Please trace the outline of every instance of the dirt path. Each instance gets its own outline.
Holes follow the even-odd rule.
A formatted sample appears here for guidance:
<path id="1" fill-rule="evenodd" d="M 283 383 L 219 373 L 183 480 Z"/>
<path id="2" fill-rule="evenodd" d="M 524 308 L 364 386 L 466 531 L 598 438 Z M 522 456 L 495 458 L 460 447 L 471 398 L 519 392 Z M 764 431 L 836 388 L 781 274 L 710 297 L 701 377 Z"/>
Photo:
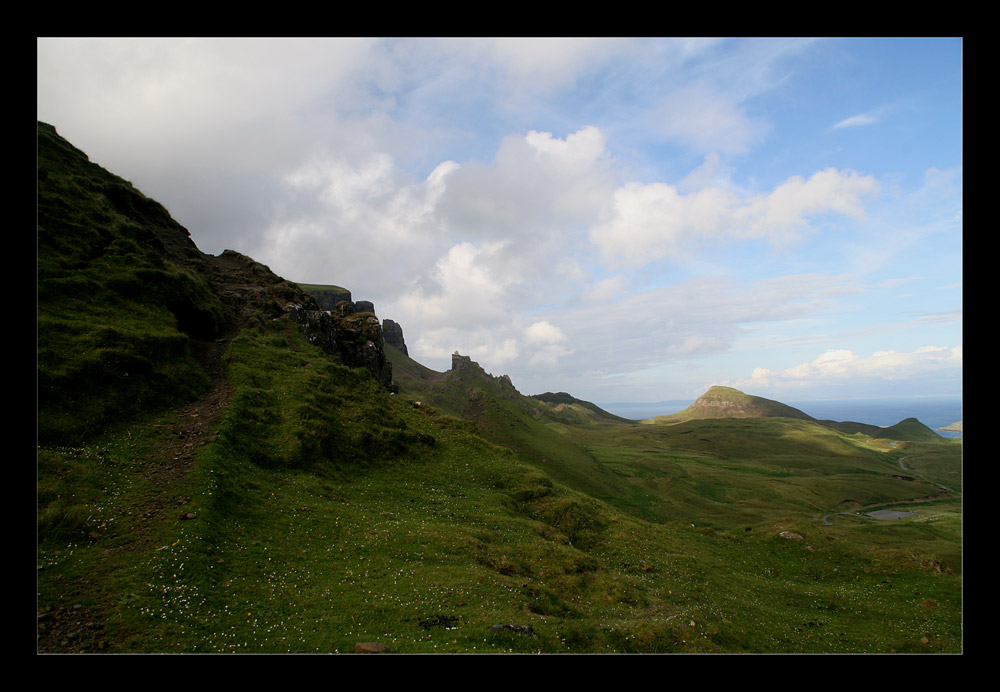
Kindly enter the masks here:
<path id="1" fill-rule="evenodd" d="M 185 480 L 194 463 L 196 448 L 214 441 L 221 417 L 230 401 L 231 389 L 225 379 L 222 358 L 229 340 L 221 339 L 214 342 L 191 344 L 211 380 L 211 389 L 193 402 L 174 411 L 168 422 L 156 425 L 157 441 L 154 452 L 139 461 L 139 474 L 157 491 L 120 510 L 133 516 L 128 531 L 128 541 L 109 540 L 106 548 L 102 547 L 103 537 L 95 537 L 93 547 L 106 555 L 109 572 L 123 568 L 154 547 L 155 537 L 164 524 L 185 519 L 184 505 L 192 499 L 184 495 Z M 55 586 L 63 595 L 38 610 L 37 649 L 38 653 L 94 653 L 114 651 L 117 643 L 107 634 L 105 624 L 111 614 L 107 609 L 118 606 L 101 597 L 100 580 L 81 579 Z"/>

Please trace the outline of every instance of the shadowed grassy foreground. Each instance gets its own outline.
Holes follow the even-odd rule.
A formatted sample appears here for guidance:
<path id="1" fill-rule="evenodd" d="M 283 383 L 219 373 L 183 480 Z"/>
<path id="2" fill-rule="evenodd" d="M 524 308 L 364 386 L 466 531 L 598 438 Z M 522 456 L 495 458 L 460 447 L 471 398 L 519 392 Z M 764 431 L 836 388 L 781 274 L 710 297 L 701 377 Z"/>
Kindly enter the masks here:
<path id="1" fill-rule="evenodd" d="M 380 391 L 365 373 L 337 366 L 303 340 L 292 324 L 274 323 L 234 339 L 226 357 L 233 397 L 215 427 L 194 453 L 188 472 L 157 488 L 142 482 L 170 414 L 136 423 L 82 447 L 41 449 L 40 531 L 39 562 L 40 605 L 53 613 L 76 607 L 103 623 L 92 644 L 106 651 L 293 652 L 350 652 L 358 642 L 379 642 L 394 652 L 542 651 L 547 652 L 809 652 L 960 651 L 961 643 L 960 556 L 949 549 L 960 535 L 960 516 L 886 524 L 844 516 L 828 528 L 791 511 L 788 519 L 711 525 L 662 516 L 654 522 L 568 488 L 518 460 L 516 453 L 485 440 L 468 423 Z M 725 505 L 721 481 L 727 472 L 761 481 L 789 478 L 718 461 L 702 464 L 689 458 L 681 467 L 702 468 L 681 500 L 661 492 L 672 513 L 708 511 L 697 500 Z M 661 464 L 657 453 L 635 449 L 605 462 L 638 476 Z M 182 507 L 137 517 L 136 511 L 160 493 L 185 500 Z M 796 532 L 803 540 L 778 537 L 782 531 Z M 937 514 L 958 509 L 954 503 L 934 509 Z"/>

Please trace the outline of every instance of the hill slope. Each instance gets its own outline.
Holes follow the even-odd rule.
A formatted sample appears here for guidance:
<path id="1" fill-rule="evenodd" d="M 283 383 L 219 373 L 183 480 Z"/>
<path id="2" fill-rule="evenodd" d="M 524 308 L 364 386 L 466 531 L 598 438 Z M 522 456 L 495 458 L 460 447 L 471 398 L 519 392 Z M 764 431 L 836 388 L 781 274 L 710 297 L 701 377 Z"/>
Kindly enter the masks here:
<path id="1" fill-rule="evenodd" d="M 657 417 L 655 421 L 665 423 L 685 421 L 694 419 L 783 417 L 804 420 L 815 420 L 802 411 L 776 401 L 750 395 L 729 387 L 713 386 L 686 409 L 675 414 Z"/>
<path id="2" fill-rule="evenodd" d="M 942 439 L 938 434 L 915 418 L 910 417 L 903 420 L 891 426 L 881 427 L 867 424 L 852 422 L 840 422 L 825 420 L 816 421 L 821 424 L 848 434 L 863 434 L 873 438 L 882 439 L 917 441 L 938 441 Z"/>
<path id="3" fill-rule="evenodd" d="M 199 252 L 186 229 L 175 222 L 161 205 L 149 199 L 127 182 L 96 165 L 57 134 L 51 125 L 38 123 L 38 323 L 39 435 L 41 442 L 75 442 L 136 414 L 178 405 L 208 390 L 210 369 L 216 369 L 225 343 L 245 328 L 285 317 L 299 324 L 308 338 L 345 366 L 366 368 L 386 388 L 392 387 L 391 369 L 382 350 L 381 328 L 375 316 L 325 313 L 305 291 L 249 258 L 229 249 L 217 257 Z"/>

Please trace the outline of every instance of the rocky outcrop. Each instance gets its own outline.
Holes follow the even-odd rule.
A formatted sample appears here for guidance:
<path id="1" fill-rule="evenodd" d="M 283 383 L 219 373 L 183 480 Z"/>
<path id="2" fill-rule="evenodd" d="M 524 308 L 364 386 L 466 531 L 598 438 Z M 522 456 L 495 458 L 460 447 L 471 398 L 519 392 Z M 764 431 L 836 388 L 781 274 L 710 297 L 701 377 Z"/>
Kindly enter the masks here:
<path id="1" fill-rule="evenodd" d="M 503 375 L 496 377 L 488 373 L 476 362 L 469 357 L 461 355 L 456 351 L 452 356 L 452 367 L 448 374 L 452 377 L 459 377 L 465 379 L 481 380 L 492 385 L 497 390 L 510 394 L 518 393 L 509 376 Z"/>
<path id="2" fill-rule="evenodd" d="M 320 347 L 344 365 L 354 368 L 365 368 L 377 382 L 390 391 L 399 391 L 393 380 L 391 363 L 387 360 L 384 349 L 384 338 L 378 318 L 372 313 L 355 311 L 353 305 L 343 300 L 332 310 L 319 310 L 313 300 L 306 304 L 289 303 L 286 307 L 287 315 L 301 327 L 307 340 Z"/>
<path id="3" fill-rule="evenodd" d="M 477 362 L 473 361 L 470 357 L 460 355 L 458 351 L 455 351 L 452 356 L 452 363 L 451 370 L 458 372 L 464 371 L 481 372 L 485 374 L 485 372 Z"/>
<path id="4" fill-rule="evenodd" d="M 391 365 L 386 358 L 383 346 L 384 342 L 378 318 L 372 312 L 356 313 L 353 303 L 342 300 L 330 309 L 322 309 L 313 295 L 302 290 L 295 284 L 276 275 L 267 267 L 242 254 L 229 250 L 216 258 L 209 258 L 210 279 L 230 321 L 236 329 L 251 325 L 254 316 L 266 315 L 272 318 L 286 316 L 299 325 L 307 340 L 345 366 L 366 369 L 378 383 L 391 391 L 398 390 L 393 381 Z"/>
<path id="5" fill-rule="evenodd" d="M 347 302 L 353 304 L 351 292 L 345 289 L 336 288 L 322 289 L 315 288 L 307 291 L 316 301 L 319 308 L 323 310 L 328 310 L 332 311 L 339 302 Z"/>
<path id="6" fill-rule="evenodd" d="M 337 332 L 332 311 L 314 309 L 295 303 L 289 303 L 285 308 L 290 319 L 299 324 L 308 342 L 317 346 L 330 355 L 339 356 Z"/>
<path id="7" fill-rule="evenodd" d="M 296 285 L 275 274 L 266 266 L 241 253 L 228 249 L 218 256 L 205 255 L 200 270 L 201 275 L 205 277 L 221 304 L 228 332 L 236 332 L 251 325 L 262 316 L 274 318 L 284 314 L 288 303 L 300 304 L 309 309 L 319 309 L 314 301 Z"/>
<path id="8" fill-rule="evenodd" d="M 404 339 L 401 325 L 390 319 L 384 319 L 382 323 L 382 329 L 385 342 L 400 351 L 405 355 L 409 354 Z"/>
<path id="9" fill-rule="evenodd" d="M 398 391 L 398 387 L 393 383 L 391 363 L 387 360 L 384 349 L 384 339 L 379 319 L 371 312 L 354 312 L 342 316 L 336 323 L 339 353 L 343 362 L 352 367 L 362 367 L 369 371 L 378 382 L 392 391 Z"/>

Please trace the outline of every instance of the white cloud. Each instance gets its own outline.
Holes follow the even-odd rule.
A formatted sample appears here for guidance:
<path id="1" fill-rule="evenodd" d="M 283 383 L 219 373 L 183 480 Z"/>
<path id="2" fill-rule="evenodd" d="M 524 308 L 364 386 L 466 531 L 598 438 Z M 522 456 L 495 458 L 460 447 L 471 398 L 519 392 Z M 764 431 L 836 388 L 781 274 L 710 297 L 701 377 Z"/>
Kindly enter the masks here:
<path id="1" fill-rule="evenodd" d="M 863 113 L 846 118 L 836 123 L 833 127 L 837 129 L 849 127 L 854 127 L 870 125 L 876 123 L 877 119 L 873 114 Z"/>
<path id="2" fill-rule="evenodd" d="M 507 294 L 510 284 L 519 281 L 519 277 L 496 273 L 493 264 L 497 255 L 503 252 L 503 243 L 495 243 L 479 246 L 466 242 L 453 245 L 437 263 L 433 275 L 422 285 L 415 285 L 410 291 L 399 298 L 394 307 L 404 319 L 411 319 L 425 329 L 461 326 L 472 329 L 485 325 L 506 323 L 512 310 Z"/>
<path id="3" fill-rule="evenodd" d="M 562 87 L 573 83 L 585 69 L 630 49 L 629 42 L 613 39 L 557 38 L 504 38 L 478 42 L 489 53 L 492 60 L 504 70 L 508 88 L 517 91 L 523 90 L 532 91 Z"/>
<path id="4" fill-rule="evenodd" d="M 864 215 L 863 201 L 879 191 L 878 183 L 870 176 L 830 168 L 816 173 L 807 180 L 797 176 L 790 178 L 766 195 L 746 196 L 715 186 L 707 187 L 682 195 L 675 186 L 664 183 L 628 183 L 614 192 L 614 216 L 608 221 L 593 228 L 590 236 L 607 261 L 633 266 L 640 266 L 661 258 L 684 259 L 696 240 L 710 238 L 762 238 L 776 244 L 787 243 L 810 229 L 809 220 L 820 215 L 838 214 L 857 219 Z"/>
<path id="5" fill-rule="evenodd" d="M 606 301 L 623 295 L 626 289 L 626 283 L 625 278 L 621 274 L 616 276 L 601 280 L 585 288 L 583 296 L 587 301 Z"/>
<path id="6" fill-rule="evenodd" d="M 553 325 L 547 321 L 544 320 L 534 323 L 524 330 L 525 339 L 527 344 L 539 346 L 551 345 L 561 343 L 566 341 L 566 336 L 559 327 Z"/>
<path id="7" fill-rule="evenodd" d="M 256 246 L 249 249 L 250 254 L 280 274 L 296 281 L 311 283 L 339 283 L 360 294 L 357 298 L 380 299 L 403 290 L 445 252 L 449 241 L 441 232 L 436 217 L 436 209 L 449 177 L 458 166 L 449 160 L 440 164 L 422 181 L 408 181 L 398 170 L 392 157 L 385 152 L 377 152 L 354 161 L 341 157 L 316 156 L 286 174 L 286 200 Z"/>
<path id="8" fill-rule="evenodd" d="M 762 323 L 798 320 L 796 334 L 832 344 L 825 334 L 854 335 L 859 328 L 830 306 L 857 288 L 847 272 L 860 275 L 895 261 L 868 282 L 914 274 L 947 286 L 957 281 L 955 271 L 934 272 L 915 260 L 961 250 L 961 156 L 947 140 L 921 151 L 919 172 L 891 156 L 900 146 L 887 130 L 885 152 L 861 151 L 859 138 L 841 137 L 836 161 L 878 161 L 880 180 L 898 184 L 877 206 L 868 203 L 879 187 L 874 177 L 829 165 L 806 137 L 831 122 L 792 105 L 817 96 L 800 90 L 828 69 L 843 69 L 853 46 L 827 40 L 555 40 L 537 39 L 305 40 L 41 39 L 38 43 L 38 115 L 99 162 L 166 205 L 204 252 L 239 249 L 296 282 L 339 283 L 404 325 L 411 352 L 444 368 L 456 348 L 517 379 L 578 378 L 589 372 L 653 389 L 651 370 L 682 361 L 687 380 L 695 364 L 734 350 Z M 872 291 L 870 311 L 885 315 L 884 329 L 944 328 L 960 319 L 960 308 L 925 299 L 928 315 L 911 321 Z M 840 129 L 885 120 L 886 109 L 868 106 L 846 81 L 822 92 L 848 115 Z M 810 360 L 806 374 L 933 358 L 934 353 Z M 860 220 L 845 233 L 818 234 L 835 222 Z M 758 369 L 750 379 L 781 381 L 783 371 Z M 952 342 L 939 330 L 915 343 Z M 786 323 L 773 329 L 791 343 Z"/>
<path id="9" fill-rule="evenodd" d="M 651 116 L 650 126 L 663 137 L 689 146 L 699 151 L 744 154 L 761 141 L 769 128 L 765 123 L 751 119 L 741 108 L 737 97 L 731 92 L 724 92 L 710 85 L 702 83 L 677 89 L 668 94 Z"/>
<path id="10" fill-rule="evenodd" d="M 755 390 L 768 389 L 775 390 L 849 384 L 857 392 L 866 391 L 871 384 L 880 382 L 917 381 L 936 376 L 960 378 L 962 365 L 962 347 L 923 346 L 911 352 L 901 352 L 894 350 L 882 350 L 874 352 L 871 356 L 862 356 L 848 349 L 831 349 L 819 355 L 813 361 L 802 363 L 780 371 L 775 371 L 765 368 L 755 368 L 750 377 L 732 382 L 731 386 L 751 388 Z"/>
<path id="11" fill-rule="evenodd" d="M 573 350 L 563 345 L 567 341 L 567 337 L 560 328 L 544 320 L 532 324 L 523 331 L 526 346 L 532 350 L 528 363 L 530 367 L 553 367 L 559 364 L 562 359 L 572 354 Z"/>
<path id="12" fill-rule="evenodd" d="M 445 327 L 418 332 L 416 338 L 406 335 L 408 348 L 412 356 L 416 356 L 418 361 L 434 369 L 445 370 L 450 369 L 451 355 L 456 351 L 480 363 L 487 371 L 497 375 L 507 373 L 496 369 L 518 362 L 521 354 L 516 338 L 505 334 L 496 329 Z"/>
<path id="13" fill-rule="evenodd" d="M 491 164 L 466 162 L 451 176 L 440 206 L 441 219 L 453 233 L 508 238 L 512 235 L 537 238 L 537 232 L 564 233 L 569 229 L 576 228 L 603 214 L 614 183 L 605 147 L 606 139 L 597 127 L 585 127 L 561 140 L 550 133 L 531 130 L 525 135 L 511 135 L 504 137 Z"/>

